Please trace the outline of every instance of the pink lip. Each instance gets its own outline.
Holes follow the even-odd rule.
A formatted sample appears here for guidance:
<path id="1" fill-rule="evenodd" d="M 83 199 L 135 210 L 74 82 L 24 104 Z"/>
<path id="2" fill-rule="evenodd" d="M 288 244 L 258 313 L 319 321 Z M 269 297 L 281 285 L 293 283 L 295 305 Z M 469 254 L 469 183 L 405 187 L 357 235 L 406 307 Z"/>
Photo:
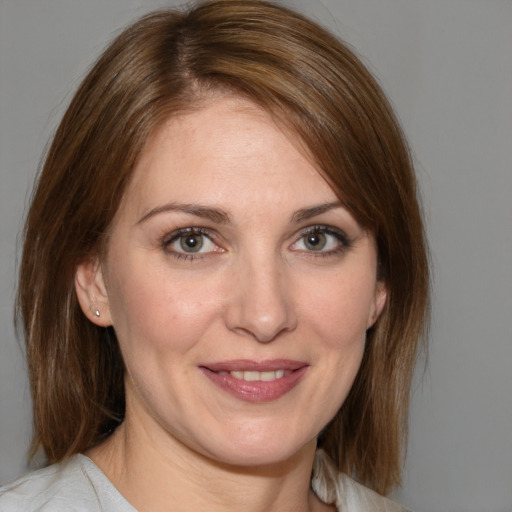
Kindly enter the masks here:
<path id="1" fill-rule="evenodd" d="M 249 402 L 269 402 L 278 399 L 293 389 L 303 378 L 310 366 L 306 363 L 292 360 L 276 359 L 266 361 L 234 360 L 204 364 L 199 367 L 200 371 L 213 383 L 236 398 Z M 225 372 L 236 371 L 275 371 L 280 369 L 286 370 L 287 374 L 281 378 L 270 381 L 245 381 L 234 377 Z"/>

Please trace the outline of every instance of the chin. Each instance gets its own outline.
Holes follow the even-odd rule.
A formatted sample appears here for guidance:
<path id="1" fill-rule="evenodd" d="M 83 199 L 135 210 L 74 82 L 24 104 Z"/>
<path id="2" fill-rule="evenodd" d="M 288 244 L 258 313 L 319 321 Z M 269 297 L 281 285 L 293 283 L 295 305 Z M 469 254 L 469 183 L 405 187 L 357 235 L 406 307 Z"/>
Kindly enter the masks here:
<path id="1" fill-rule="evenodd" d="M 220 443 L 216 445 L 215 449 L 207 453 L 208 457 L 222 464 L 244 468 L 253 468 L 265 466 L 273 466 L 282 464 L 309 451 L 314 452 L 316 445 L 316 437 L 312 439 L 301 439 L 294 442 L 284 433 L 276 438 L 274 433 L 274 437 L 267 436 L 256 439 L 246 434 L 243 439 L 232 437 L 224 444 Z"/>

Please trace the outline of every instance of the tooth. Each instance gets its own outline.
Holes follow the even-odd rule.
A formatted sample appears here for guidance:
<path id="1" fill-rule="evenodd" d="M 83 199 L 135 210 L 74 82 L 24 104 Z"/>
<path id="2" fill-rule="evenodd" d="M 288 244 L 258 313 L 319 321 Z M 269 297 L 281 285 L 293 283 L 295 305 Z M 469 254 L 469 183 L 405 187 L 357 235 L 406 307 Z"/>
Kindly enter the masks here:
<path id="1" fill-rule="evenodd" d="M 258 381 L 262 381 L 267 382 L 282 378 L 285 376 L 290 374 L 291 372 L 287 370 L 280 369 L 275 371 L 265 371 L 261 372 L 255 371 L 245 371 L 237 370 L 239 371 L 221 372 L 223 371 L 217 373 L 222 374 L 229 373 L 233 377 L 237 379 L 252 382 Z"/>
<path id="2" fill-rule="evenodd" d="M 243 374 L 243 379 L 246 381 L 259 381 L 260 379 L 260 372 L 256 371 L 244 371 Z"/>

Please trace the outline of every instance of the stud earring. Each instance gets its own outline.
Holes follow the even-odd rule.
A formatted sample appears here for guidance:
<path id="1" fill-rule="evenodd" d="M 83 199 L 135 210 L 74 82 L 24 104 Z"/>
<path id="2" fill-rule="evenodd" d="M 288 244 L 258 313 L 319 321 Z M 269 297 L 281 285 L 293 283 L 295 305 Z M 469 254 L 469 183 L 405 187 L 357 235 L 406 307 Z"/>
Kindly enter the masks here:
<path id="1" fill-rule="evenodd" d="M 94 316 L 96 317 L 100 317 L 100 311 L 95 307 L 91 307 L 91 311 Z"/>

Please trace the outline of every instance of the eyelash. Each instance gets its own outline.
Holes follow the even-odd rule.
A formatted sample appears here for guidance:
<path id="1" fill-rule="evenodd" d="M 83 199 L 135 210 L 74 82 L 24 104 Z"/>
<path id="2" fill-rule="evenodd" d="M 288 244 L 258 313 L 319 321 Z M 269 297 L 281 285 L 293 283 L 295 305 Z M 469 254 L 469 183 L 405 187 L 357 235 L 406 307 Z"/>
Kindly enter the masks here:
<path id="1" fill-rule="evenodd" d="M 174 231 L 164 238 L 162 245 L 165 252 L 169 254 L 177 260 L 183 260 L 190 261 L 204 259 L 212 252 L 200 253 L 192 253 L 180 252 L 169 249 L 170 245 L 187 235 L 200 235 L 207 238 L 212 243 L 216 245 L 213 239 L 213 235 L 211 231 L 207 229 L 199 227 L 187 227 Z"/>
<path id="2" fill-rule="evenodd" d="M 292 249 L 293 251 L 304 253 L 307 257 L 320 258 L 331 257 L 342 253 L 352 246 L 352 242 L 343 230 L 329 226 L 323 225 L 315 225 L 302 229 L 291 245 L 291 248 L 309 235 L 322 235 L 333 236 L 338 243 L 337 247 L 326 251 L 322 250 Z M 182 252 L 170 249 L 171 245 L 187 235 L 199 235 L 205 238 L 218 247 L 214 239 L 214 233 L 206 228 L 196 227 L 187 227 L 175 231 L 166 236 L 162 242 L 162 247 L 165 252 L 173 257 L 177 260 L 193 261 L 208 258 L 214 252 L 222 253 L 225 250 L 213 251 L 209 251 L 202 253 L 190 253 Z"/>
<path id="3" fill-rule="evenodd" d="M 326 235 L 334 237 L 338 243 L 337 247 L 326 251 L 321 250 L 317 251 L 311 250 L 300 250 L 310 257 L 316 258 L 321 257 L 331 257 L 343 253 L 352 246 L 352 242 L 346 234 L 345 232 L 337 228 L 331 226 L 321 225 L 313 225 L 301 230 L 292 246 L 305 239 L 306 236 L 316 234 Z"/>

